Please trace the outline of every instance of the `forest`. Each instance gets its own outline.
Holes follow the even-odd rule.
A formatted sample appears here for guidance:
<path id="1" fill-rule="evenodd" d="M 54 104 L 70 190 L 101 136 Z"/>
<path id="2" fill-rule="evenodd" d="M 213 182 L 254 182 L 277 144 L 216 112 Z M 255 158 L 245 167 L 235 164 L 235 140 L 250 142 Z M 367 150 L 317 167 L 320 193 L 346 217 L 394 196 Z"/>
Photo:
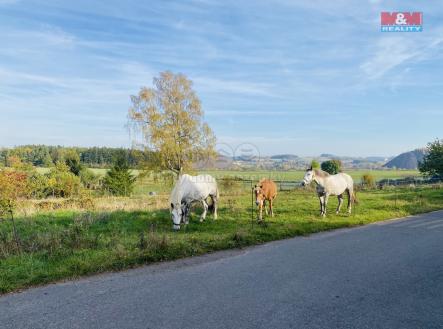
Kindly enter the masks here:
<path id="1" fill-rule="evenodd" d="M 76 153 L 79 156 L 81 164 L 90 168 L 110 168 L 116 157 L 120 157 L 123 154 L 130 168 L 137 168 L 149 159 L 149 152 L 135 149 L 116 148 L 106 147 L 72 147 L 58 146 L 36 145 L 26 145 L 24 146 L 18 146 L 11 148 L 0 148 L 0 166 L 13 167 L 14 163 L 18 161 L 24 163 L 37 167 L 50 167 L 54 165 L 58 162 L 63 162 L 68 154 Z"/>

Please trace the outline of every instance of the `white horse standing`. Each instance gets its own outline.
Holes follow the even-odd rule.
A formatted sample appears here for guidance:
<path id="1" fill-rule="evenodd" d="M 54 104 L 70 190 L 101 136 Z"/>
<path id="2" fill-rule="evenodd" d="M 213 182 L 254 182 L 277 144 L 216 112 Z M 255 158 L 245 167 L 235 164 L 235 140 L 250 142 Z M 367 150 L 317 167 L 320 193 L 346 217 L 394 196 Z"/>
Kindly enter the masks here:
<path id="1" fill-rule="evenodd" d="M 326 209 L 328 201 L 330 195 L 336 195 L 338 198 L 338 206 L 336 210 L 337 215 L 339 213 L 343 202 L 343 195 L 346 191 L 348 195 L 348 213 L 350 214 L 352 210 L 352 203 L 357 202 L 354 191 L 354 185 L 352 177 L 350 175 L 343 173 L 332 175 L 322 170 L 309 168 L 306 172 L 302 184 L 304 186 L 310 184 L 313 180 L 316 184 L 317 194 L 320 200 L 321 216 L 326 217 Z"/>
<path id="2" fill-rule="evenodd" d="M 179 230 L 181 223 L 189 224 L 189 218 L 190 208 L 193 202 L 201 202 L 204 209 L 200 219 L 201 222 L 205 219 L 207 212 L 210 207 L 206 201 L 209 196 L 212 200 L 211 211 L 213 209 L 214 219 L 217 219 L 217 206 L 219 195 L 219 193 L 216 181 L 211 175 L 204 175 L 192 176 L 185 174 L 180 176 L 170 195 L 170 202 L 173 225 L 174 230 Z"/>

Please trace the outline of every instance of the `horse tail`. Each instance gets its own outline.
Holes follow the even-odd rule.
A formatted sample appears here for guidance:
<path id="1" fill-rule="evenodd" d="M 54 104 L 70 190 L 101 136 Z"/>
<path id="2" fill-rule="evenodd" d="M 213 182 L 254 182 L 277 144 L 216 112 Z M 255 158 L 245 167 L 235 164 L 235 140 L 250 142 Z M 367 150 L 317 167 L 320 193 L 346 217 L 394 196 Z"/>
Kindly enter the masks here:
<path id="1" fill-rule="evenodd" d="M 215 209 L 214 202 L 213 200 L 209 205 L 208 203 L 208 210 L 210 213 L 214 213 Z"/>
<path id="2" fill-rule="evenodd" d="M 216 188 L 215 195 L 210 195 L 211 199 L 211 204 L 208 204 L 208 210 L 212 213 L 216 212 L 215 211 L 215 204 L 219 198 L 219 191 L 217 186 Z"/>
<path id="3" fill-rule="evenodd" d="M 352 195 L 353 203 L 358 204 L 359 204 L 359 201 L 356 196 L 356 192 L 354 191 L 353 190 Z"/>

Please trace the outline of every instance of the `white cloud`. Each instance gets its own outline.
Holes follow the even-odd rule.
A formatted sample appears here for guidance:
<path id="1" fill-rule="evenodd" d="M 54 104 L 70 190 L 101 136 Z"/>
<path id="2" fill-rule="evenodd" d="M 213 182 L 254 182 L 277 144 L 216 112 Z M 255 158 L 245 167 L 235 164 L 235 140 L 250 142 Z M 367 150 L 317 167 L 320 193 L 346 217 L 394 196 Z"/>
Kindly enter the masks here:
<path id="1" fill-rule="evenodd" d="M 218 93 L 229 93 L 249 95 L 257 95 L 273 97 L 276 95 L 272 91 L 272 85 L 265 83 L 255 83 L 246 81 L 228 80 L 211 78 L 207 77 L 198 76 L 193 79 L 197 90 L 205 92 Z"/>
<path id="2" fill-rule="evenodd" d="M 387 38 L 383 38 L 378 41 L 375 51 L 371 58 L 359 66 L 370 79 L 375 79 L 381 77 L 387 73 L 387 72 L 409 60 L 413 59 L 421 54 L 420 50 L 414 47 L 414 42 L 406 37 L 399 38 L 397 37 L 391 37 Z"/>
<path id="3" fill-rule="evenodd" d="M 359 66 L 369 79 L 375 79 L 380 78 L 390 71 L 405 64 L 411 65 L 440 54 L 437 50 L 443 43 L 443 38 L 440 33 L 442 29 L 437 29 L 433 35 L 427 36 L 407 34 L 400 36 L 397 32 L 395 35 L 382 37 L 376 41 L 373 52 L 367 60 Z"/>

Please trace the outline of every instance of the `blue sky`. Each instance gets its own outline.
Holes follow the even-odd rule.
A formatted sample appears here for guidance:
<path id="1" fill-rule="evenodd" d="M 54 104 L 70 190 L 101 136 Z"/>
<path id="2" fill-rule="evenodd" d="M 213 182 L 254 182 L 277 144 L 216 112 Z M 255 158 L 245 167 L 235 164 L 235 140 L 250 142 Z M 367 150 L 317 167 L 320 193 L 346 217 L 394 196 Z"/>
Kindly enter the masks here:
<path id="1" fill-rule="evenodd" d="M 38 144 L 130 146 L 131 139 L 125 126 L 130 94 L 137 94 L 141 86 L 150 86 L 155 75 L 164 70 L 184 73 L 194 81 L 194 87 L 201 99 L 206 118 L 220 141 L 235 147 L 242 143 L 252 143 L 264 154 L 291 153 L 302 155 L 329 153 L 340 155 L 392 155 L 419 147 L 442 135 L 443 109 L 443 7 L 440 1 L 293 1 L 285 0 L 263 1 L 200 0 L 186 1 L 64 1 L 0 0 L 0 146 Z M 399 11 L 422 11 L 424 16 L 424 33 L 380 33 L 379 11 Z"/>

